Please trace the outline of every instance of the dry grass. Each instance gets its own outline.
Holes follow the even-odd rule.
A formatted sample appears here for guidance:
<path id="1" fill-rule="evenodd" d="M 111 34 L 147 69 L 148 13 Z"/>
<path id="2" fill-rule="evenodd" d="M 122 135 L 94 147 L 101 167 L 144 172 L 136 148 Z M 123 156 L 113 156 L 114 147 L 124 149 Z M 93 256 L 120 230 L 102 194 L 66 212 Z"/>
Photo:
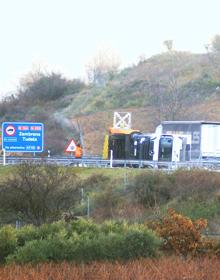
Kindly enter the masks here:
<path id="1" fill-rule="evenodd" d="M 151 106 L 148 107 L 136 108 L 128 108 L 124 109 L 122 108 L 100 112 L 96 112 L 88 115 L 78 116 L 77 118 L 80 123 L 81 127 L 83 128 L 85 145 L 86 147 L 86 154 L 90 153 L 102 155 L 103 149 L 104 137 L 108 132 L 108 128 L 112 125 L 113 119 L 113 115 L 114 111 L 131 112 L 132 114 L 132 129 L 138 129 L 142 132 L 154 132 L 156 128 L 156 125 L 160 123 L 159 119 L 158 110 Z M 190 106 L 187 110 L 186 114 L 188 120 L 200 120 L 215 121 L 219 121 L 220 117 L 220 102 L 219 97 L 215 98 L 212 98 L 194 106 Z M 75 116 L 70 116 L 74 124 L 76 121 Z"/>
<path id="2" fill-rule="evenodd" d="M 68 263 L 64 263 L 56 264 L 52 263 L 48 264 L 42 264 L 35 266 L 27 265 L 23 266 L 13 265 L 0 267 L 0 280 L 78 280 L 133 280 L 131 279 L 138 280 L 216 280 L 220 279 L 220 259 L 198 259 L 185 261 L 174 257 L 169 258 L 164 258 L 157 260 L 138 260 L 126 263 L 127 264 L 113 263 L 101 263 L 95 262 L 87 265 L 83 264 L 79 265 Z"/>

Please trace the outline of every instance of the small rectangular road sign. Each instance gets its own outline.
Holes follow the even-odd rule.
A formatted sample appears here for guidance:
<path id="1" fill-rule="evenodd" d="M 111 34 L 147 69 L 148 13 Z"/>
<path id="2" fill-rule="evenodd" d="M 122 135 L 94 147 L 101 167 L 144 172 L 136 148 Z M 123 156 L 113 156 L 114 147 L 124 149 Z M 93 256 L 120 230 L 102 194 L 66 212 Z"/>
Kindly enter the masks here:
<path id="1" fill-rule="evenodd" d="M 43 152 L 44 147 L 44 127 L 42 123 L 10 122 L 5 122 L 3 123 L 2 124 L 2 149 L 4 149 L 6 153 L 7 152 Z"/>

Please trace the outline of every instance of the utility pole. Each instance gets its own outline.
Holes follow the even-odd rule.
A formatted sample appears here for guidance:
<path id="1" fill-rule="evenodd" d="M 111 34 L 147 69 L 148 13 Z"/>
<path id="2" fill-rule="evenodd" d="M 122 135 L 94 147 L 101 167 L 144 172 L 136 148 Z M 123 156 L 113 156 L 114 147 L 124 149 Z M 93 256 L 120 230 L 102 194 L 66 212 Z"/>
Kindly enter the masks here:
<path id="1" fill-rule="evenodd" d="M 77 124 L 77 128 L 79 133 L 80 142 L 82 146 L 84 156 L 86 154 L 85 150 L 85 146 L 84 141 L 83 132 L 80 124 L 78 119 L 76 120 Z"/>

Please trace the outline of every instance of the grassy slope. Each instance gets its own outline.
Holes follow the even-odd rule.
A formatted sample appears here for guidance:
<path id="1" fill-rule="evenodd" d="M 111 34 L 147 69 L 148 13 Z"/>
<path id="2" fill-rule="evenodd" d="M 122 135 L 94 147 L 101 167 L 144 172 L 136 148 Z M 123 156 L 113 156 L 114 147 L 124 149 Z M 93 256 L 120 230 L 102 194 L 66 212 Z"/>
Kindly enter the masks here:
<path id="1" fill-rule="evenodd" d="M 174 73 L 176 78 L 178 91 L 186 97 L 189 107 L 185 108 L 183 117 L 192 120 L 196 120 L 200 119 L 207 120 L 219 120 L 220 116 L 219 103 L 220 105 L 219 94 L 214 91 L 219 82 L 215 67 L 209 60 L 207 55 L 196 55 L 188 53 L 177 52 L 172 55 L 168 54 L 163 54 L 155 56 L 133 67 L 124 70 L 113 78 L 106 86 L 101 88 L 93 87 L 87 89 L 75 95 L 69 105 L 62 109 L 62 113 L 68 118 L 75 122 L 76 118 L 80 123 L 84 133 L 85 142 L 87 153 L 101 154 L 104 136 L 108 129 L 112 125 L 113 115 L 113 111 L 125 111 L 132 112 L 132 127 L 145 132 L 153 132 L 156 126 L 161 120 L 159 116 L 158 109 L 152 103 L 151 97 L 157 92 L 159 83 L 161 88 L 162 95 L 169 83 L 170 73 Z"/>
<path id="2" fill-rule="evenodd" d="M 199 84 L 198 83 L 196 88 L 194 82 L 200 79 L 207 82 L 216 78 L 213 65 L 211 65 L 206 55 L 194 55 L 189 53 L 177 52 L 172 55 L 166 54 L 157 55 L 133 67 L 123 70 L 117 75 L 104 87 L 96 88 L 92 87 L 75 95 L 70 105 L 66 108 L 66 112 L 71 115 L 86 113 L 87 114 L 105 110 L 121 108 L 138 107 L 146 107 L 149 103 L 149 93 L 154 93 L 156 90 L 159 82 L 162 86 L 166 87 L 171 74 L 174 74 L 178 82 L 177 86 L 179 90 L 183 91 L 188 84 L 189 86 L 188 90 L 192 92 L 202 90 L 198 88 Z M 206 90 L 213 91 L 213 89 L 210 83 Z"/>

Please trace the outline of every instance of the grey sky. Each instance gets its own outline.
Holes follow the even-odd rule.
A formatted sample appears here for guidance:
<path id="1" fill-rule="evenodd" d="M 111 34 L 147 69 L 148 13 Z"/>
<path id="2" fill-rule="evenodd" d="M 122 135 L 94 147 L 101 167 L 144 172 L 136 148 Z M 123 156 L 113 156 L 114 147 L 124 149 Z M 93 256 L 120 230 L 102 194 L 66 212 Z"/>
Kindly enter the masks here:
<path id="1" fill-rule="evenodd" d="M 69 78 L 76 78 L 85 76 L 85 66 L 95 53 L 100 45 L 107 44 L 117 51 L 121 58 L 124 66 L 136 63 L 139 56 L 143 54 L 147 57 L 164 51 L 163 40 L 172 39 L 177 50 L 184 50 L 199 53 L 204 52 L 204 45 L 216 34 L 220 34 L 220 2 L 216 0 L 116 0 L 0 0 L 0 34 L 1 38 L 0 67 L 0 94 L 15 90 L 22 76 L 32 70 L 34 64 L 46 66 L 48 70 L 59 71 Z"/>

